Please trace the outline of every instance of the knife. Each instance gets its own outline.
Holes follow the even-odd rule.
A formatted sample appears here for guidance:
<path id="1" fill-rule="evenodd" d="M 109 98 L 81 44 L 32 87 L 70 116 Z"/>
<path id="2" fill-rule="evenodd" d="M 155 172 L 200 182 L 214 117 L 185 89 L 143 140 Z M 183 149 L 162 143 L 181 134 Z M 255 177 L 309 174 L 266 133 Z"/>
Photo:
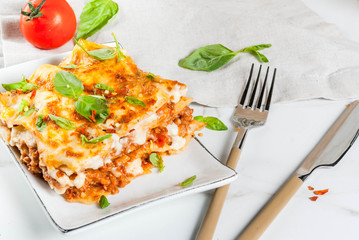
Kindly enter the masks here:
<path id="1" fill-rule="evenodd" d="M 293 196 L 306 179 L 316 168 L 324 166 L 330 167 L 335 165 L 339 162 L 354 143 L 359 134 L 359 102 L 358 100 L 351 103 L 331 127 L 312 151 L 305 159 L 300 166 L 283 185 L 272 198 L 260 211 L 242 232 L 238 239 L 239 240 L 247 240 L 258 239 L 274 219 L 280 212 Z"/>

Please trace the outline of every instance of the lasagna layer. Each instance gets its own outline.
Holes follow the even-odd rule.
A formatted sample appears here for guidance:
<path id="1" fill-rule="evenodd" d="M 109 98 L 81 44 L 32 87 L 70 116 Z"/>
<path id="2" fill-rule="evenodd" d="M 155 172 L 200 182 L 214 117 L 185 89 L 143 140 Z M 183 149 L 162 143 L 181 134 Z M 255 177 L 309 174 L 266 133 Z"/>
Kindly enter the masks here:
<path id="1" fill-rule="evenodd" d="M 32 173 L 43 177 L 55 191 L 69 201 L 73 202 L 92 203 L 97 202 L 102 195 L 114 194 L 136 177 L 150 172 L 153 167 L 148 158 L 153 152 L 161 156 L 179 153 L 184 149 L 195 132 L 205 125 L 193 119 L 191 110 L 188 106 L 192 99 L 185 97 L 186 85 L 141 71 L 129 56 L 119 59 L 95 60 L 77 45 L 70 56 L 66 58 L 57 66 L 47 64 L 40 66 L 26 82 L 37 87 L 26 91 L 17 89 L 1 93 L 0 98 L 0 134 L 4 141 L 21 152 L 21 160 Z M 77 99 L 65 96 L 54 86 L 54 79 L 59 71 L 67 71 L 74 75 L 83 83 L 83 95 L 90 95 L 100 99 L 108 107 L 108 114 L 103 122 L 95 122 L 96 112 L 92 112 L 94 118 L 84 117 L 75 107 Z M 110 48 L 80 39 L 80 43 L 87 51 Z M 63 127 L 53 116 L 69 121 L 74 125 L 70 128 Z M 141 105 L 128 101 L 128 97 L 135 98 Z M 45 128 L 39 129 L 39 119 L 45 124 Z M 108 135 L 106 139 L 90 142 L 104 136 Z M 98 83 L 107 86 L 105 89 L 97 87 Z M 77 68 L 65 68 L 70 65 Z"/>

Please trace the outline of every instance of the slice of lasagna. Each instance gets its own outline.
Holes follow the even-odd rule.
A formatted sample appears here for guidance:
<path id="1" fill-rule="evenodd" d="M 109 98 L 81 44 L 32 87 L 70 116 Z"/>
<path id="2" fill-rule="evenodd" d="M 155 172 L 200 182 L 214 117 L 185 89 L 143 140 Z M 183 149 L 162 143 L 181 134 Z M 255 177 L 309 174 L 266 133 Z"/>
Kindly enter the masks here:
<path id="1" fill-rule="evenodd" d="M 186 86 L 178 82 L 169 80 L 144 72 L 137 68 L 132 59 L 124 54 L 124 50 L 96 44 L 85 40 L 80 40 L 69 57 L 65 58 L 58 66 L 45 64 L 39 67 L 30 78 L 14 84 L 2 84 L 7 91 L 0 94 L 0 120 L 1 136 L 6 143 L 18 149 L 21 154 L 21 160 L 33 174 L 43 177 L 54 190 L 68 201 L 73 202 L 92 203 L 97 202 L 102 195 L 114 194 L 136 177 L 151 172 L 152 165 L 150 158 L 155 159 L 157 167 L 163 168 L 161 156 L 178 153 L 184 149 L 196 131 L 205 125 L 193 119 L 192 110 L 188 106 L 192 99 L 185 97 Z"/>

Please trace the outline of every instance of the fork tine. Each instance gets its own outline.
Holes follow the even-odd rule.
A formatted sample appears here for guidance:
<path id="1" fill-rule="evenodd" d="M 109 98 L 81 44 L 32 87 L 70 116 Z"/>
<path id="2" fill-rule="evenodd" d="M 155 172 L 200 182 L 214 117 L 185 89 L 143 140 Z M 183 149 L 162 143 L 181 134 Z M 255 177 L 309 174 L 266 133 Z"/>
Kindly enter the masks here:
<path id="1" fill-rule="evenodd" d="M 246 98 L 247 92 L 248 92 L 251 80 L 254 66 L 254 62 L 251 67 L 250 74 L 246 84 L 245 90 L 243 92 L 242 97 L 240 103 L 240 105 L 244 106 L 244 105 Z"/>
<path id="2" fill-rule="evenodd" d="M 267 101 L 265 109 L 266 110 L 268 111 L 269 110 L 272 96 L 274 83 L 275 82 L 276 70 L 277 70 L 275 67 L 274 71 L 271 85 L 269 94 L 268 95 Z"/>
<path id="3" fill-rule="evenodd" d="M 252 107 L 256 93 L 256 91 L 258 84 L 261 71 L 262 65 L 260 65 L 260 66 L 257 77 L 254 88 L 253 87 L 252 93 L 250 99 L 250 103 L 249 101 L 248 107 L 252 108 Z"/>
<path id="4" fill-rule="evenodd" d="M 261 91 L 257 105 L 257 109 L 260 109 L 261 107 L 262 101 L 264 94 L 266 86 L 269 69 L 269 67 L 268 65 L 266 72 L 265 78 Z"/>

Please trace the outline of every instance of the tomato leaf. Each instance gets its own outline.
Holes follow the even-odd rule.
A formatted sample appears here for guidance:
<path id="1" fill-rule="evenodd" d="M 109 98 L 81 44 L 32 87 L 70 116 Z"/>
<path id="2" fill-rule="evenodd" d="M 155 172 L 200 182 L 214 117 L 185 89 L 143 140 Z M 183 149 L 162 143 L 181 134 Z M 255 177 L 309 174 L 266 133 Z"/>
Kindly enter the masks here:
<path id="1" fill-rule="evenodd" d="M 111 137 L 112 137 L 112 134 L 108 134 L 95 138 L 93 138 L 89 140 L 87 138 L 85 135 L 81 134 L 82 144 L 83 145 L 85 145 L 85 143 L 89 143 L 94 144 L 99 142 L 103 142 L 102 141 Z"/>
<path id="2" fill-rule="evenodd" d="M 80 21 L 76 38 L 77 40 L 81 38 L 86 39 L 93 35 L 105 26 L 110 20 L 115 18 L 115 17 L 118 12 L 118 4 L 111 0 L 92 0 L 86 4 L 80 16 Z"/>
<path id="3" fill-rule="evenodd" d="M 193 176 L 178 184 L 183 187 L 187 187 L 190 186 L 191 183 L 196 179 L 196 175 Z"/>
<path id="4" fill-rule="evenodd" d="M 207 123 L 206 128 L 213 130 L 218 131 L 228 130 L 228 128 L 222 121 L 215 117 L 209 117 L 197 116 L 193 118 L 200 122 Z"/>
<path id="5" fill-rule="evenodd" d="M 101 83 L 97 83 L 95 86 L 95 88 L 101 89 L 104 90 L 113 91 L 115 90 L 111 87 L 105 84 Z"/>
<path id="6" fill-rule="evenodd" d="M 76 123 L 73 122 L 64 118 L 63 118 L 49 114 L 50 119 L 54 121 L 55 121 L 56 124 L 62 128 L 68 130 L 72 130 L 77 128 Z"/>
<path id="7" fill-rule="evenodd" d="M 75 104 L 75 108 L 77 112 L 88 120 L 92 122 L 93 122 L 90 118 L 91 115 L 92 117 L 92 111 L 94 110 L 96 114 L 95 117 L 96 123 L 103 123 L 107 118 L 109 114 L 109 108 L 106 104 L 106 101 L 104 97 L 96 95 L 81 95 Z"/>
<path id="8" fill-rule="evenodd" d="M 24 75 L 23 78 L 21 82 L 14 83 L 8 84 L 2 84 L 2 86 L 5 90 L 9 91 L 14 90 L 22 90 L 24 92 L 30 91 L 36 89 L 40 88 L 39 87 L 31 83 L 29 83 L 26 81 Z"/>
<path id="9" fill-rule="evenodd" d="M 161 157 L 156 153 L 151 153 L 149 159 L 153 166 L 154 166 L 158 168 L 159 168 L 159 172 L 162 172 L 164 170 L 165 166 L 163 165 L 163 161 Z"/>
<path id="10" fill-rule="evenodd" d="M 47 126 L 47 122 L 44 122 L 43 119 L 44 116 L 43 115 L 39 115 L 36 123 L 36 128 L 39 132 L 43 131 L 46 127 Z"/>
<path id="11" fill-rule="evenodd" d="M 61 71 L 57 72 L 54 78 L 53 83 L 56 91 L 60 93 L 62 95 L 71 98 L 76 99 L 78 98 L 80 94 L 82 94 L 84 88 L 83 84 L 73 73 L 66 71 Z"/>
<path id="12" fill-rule="evenodd" d="M 102 195 L 99 202 L 100 208 L 103 209 L 109 206 L 110 204 L 107 199 L 106 196 Z"/>
<path id="13" fill-rule="evenodd" d="M 133 105 L 138 105 L 143 107 L 147 106 L 146 105 L 143 101 L 139 100 L 135 97 L 131 96 L 126 96 L 125 98 L 126 102 L 127 102 Z"/>

